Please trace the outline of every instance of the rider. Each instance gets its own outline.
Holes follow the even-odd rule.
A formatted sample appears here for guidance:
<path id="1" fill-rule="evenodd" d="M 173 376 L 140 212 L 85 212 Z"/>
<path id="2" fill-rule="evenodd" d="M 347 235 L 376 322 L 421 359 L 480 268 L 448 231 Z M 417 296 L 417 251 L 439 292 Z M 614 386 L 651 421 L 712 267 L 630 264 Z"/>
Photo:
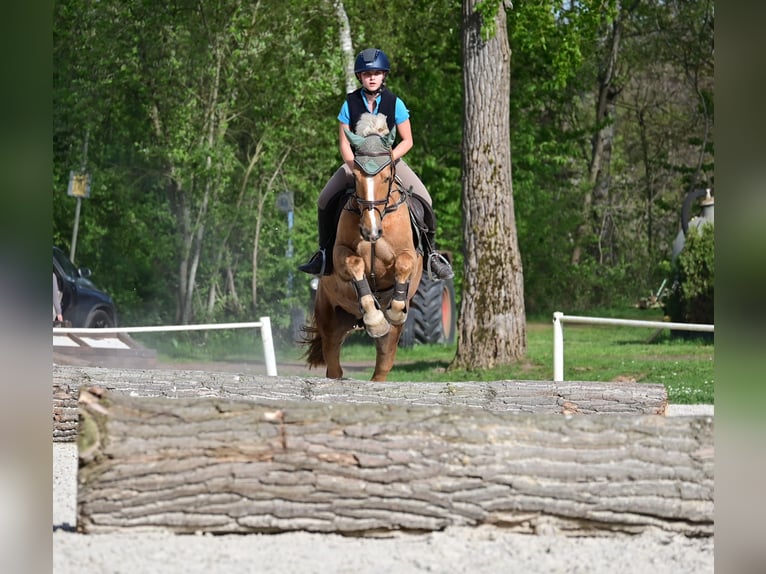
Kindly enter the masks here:
<path id="1" fill-rule="evenodd" d="M 402 158 L 413 147 L 413 142 L 408 110 L 403 101 L 385 87 L 385 81 L 390 68 L 388 57 L 382 50 L 371 48 L 363 51 L 356 58 L 354 71 L 362 87 L 348 94 L 339 114 L 339 147 L 344 162 L 327 183 L 318 198 L 318 215 L 319 249 L 307 263 L 299 265 L 298 269 L 311 274 L 329 274 L 332 267 L 332 250 L 334 242 L 336 219 L 334 206 L 347 189 L 354 187 L 354 153 L 343 130 L 356 125 L 361 115 L 366 112 L 386 114 L 389 130 L 396 126 L 396 131 L 401 140 L 393 149 L 392 155 L 396 165 L 396 179 L 403 189 L 412 191 L 413 197 L 419 199 L 423 209 L 423 216 L 418 226 L 424 230 L 424 236 L 421 240 L 428 275 L 441 279 L 453 278 L 454 273 L 448 261 L 434 250 L 435 220 L 431 198 L 423 183 Z"/>

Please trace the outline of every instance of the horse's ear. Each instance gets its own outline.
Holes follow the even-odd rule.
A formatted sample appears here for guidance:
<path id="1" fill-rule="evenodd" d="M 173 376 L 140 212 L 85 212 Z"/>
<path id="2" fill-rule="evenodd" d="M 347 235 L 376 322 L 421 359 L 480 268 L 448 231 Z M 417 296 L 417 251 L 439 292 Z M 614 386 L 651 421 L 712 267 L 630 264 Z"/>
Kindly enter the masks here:
<path id="1" fill-rule="evenodd" d="M 354 147 L 360 146 L 365 140 L 365 138 L 356 134 L 352 133 L 351 131 L 344 127 L 344 132 L 351 145 Z"/>
<path id="2" fill-rule="evenodd" d="M 396 126 L 394 126 L 387 136 L 387 140 L 386 140 L 389 147 L 393 145 L 396 135 Z"/>

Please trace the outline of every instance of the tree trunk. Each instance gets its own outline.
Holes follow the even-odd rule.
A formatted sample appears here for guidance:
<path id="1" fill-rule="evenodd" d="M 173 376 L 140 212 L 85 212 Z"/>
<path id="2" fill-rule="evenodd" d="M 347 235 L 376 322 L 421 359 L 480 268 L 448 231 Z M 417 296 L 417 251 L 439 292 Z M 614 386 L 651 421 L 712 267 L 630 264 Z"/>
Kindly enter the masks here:
<path id="1" fill-rule="evenodd" d="M 235 312 L 238 316 L 242 311 L 242 306 L 237 291 L 236 284 L 234 278 L 234 272 L 231 264 L 227 264 L 225 268 L 227 292 L 232 303 Z"/>
<path id="2" fill-rule="evenodd" d="M 205 398 L 213 397 L 254 401 L 263 400 L 300 400 L 348 404 L 385 404 L 470 407 L 501 413 L 570 414 L 664 414 L 667 404 L 667 391 L 662 384 L 631 383 L 524 381 L 441 382 L 398 383 L 391 385 L 374 385 L 353 381 L 248 375 L 194 371 L 55 366 L 53 370 L 53 440 L 57 442 L 74 441 L 77 435 L 77 401 L 80 388 L 95 385 L 117 393 L 140 397 Z"/>
<path id="3" fill-rule="evenodd" d="M 526 415 L 507 416 L 475 409 L 390 405 L 330 404 L 290 401 L 245 402 L 220 399 L 144 399 L 100 391 L 82 393 L 83 430 L 78 440 L 79 452 L 77 529 L 89 533 L 136 529 L 165 529 L 180 533 L 270 533 L 299 530 L 364 535 L 396 530 L 433 531 L 456 525 L 494 525 L 522 532 L 556 529 L 575 535 L 637 533 L 653 527 L 694 536 L 713 535 L 714 446 L 712 418 L 639 416 L 577 417 Z"/>
<path id="4" fill-rule="evenodd" d="M 258 258 L 260 243 L 261 226 L 263 219 L 263 213 L 266 196 L 266 192 L 264 192 L 257 198 L 257 213 L 255 227 L 255 231 L 253 237 L 252 255 L 251 259 L 252 265 L 251 295 L 252 301 L 252 309 L 255 314 L 258 310 Z"/>
<path id="5" fill-rule="evenodd" d="M 254 312 L 258 313 L 258 256 L 259 252 L 262 223 L 265 219 L 263 215 L 266 201 L 270 193 L 272 193 L 277 178 L 282 172 L 282 166 L 287 159 L 291 151 L 291 147 L 288 146 L 284 152 L 265 187 L 264 191 L 260 192 L 257 198 L 257 211 L 255 231 L 253 239 L 252 256 L 252 267 L 253 271 L 252 276 L 251 292 L 252 298 L 252 308 Z"/>
<path id="6" fill-rule="evenodd" d="M 339 42 L 344 64 L 344 74 L 346 82 L 346 92 L 349 93 L 355 91 L 357 84 L 356 76 L 354 73 L 355 56 L 353 50 L 353 44 L 351 34 L 350 22 L 342 0 L 334 0 L 333 4 L 335 9 L 339 27 Z"/>
<path id="7" fill-rule="evenodd" d="M 487 42 L 482 39 L 482 33 L 489 25 L 476 10 L 477 0 L 463 0 L 464 115 L 463 158 L 464 264 L 463 295 L 459 317 L 459 333 L 457 353 L 451 366 L 455 368 L 482 369 L 515 362 L 526 354 L 526 326 L 522 264 L 517 240 L 512 187 L 509 112 L 510 84 L 510 50 L 508 42 L 505 12 L 501 2 L 494 24 L 496 32 Z"/>
<path id="8" fill-rule="evenodd" d="M 613 231 L 613 226 L 604 226 L 603 221 L 608 217 L 605 213 L 598 214 L 599 208 L 607 208 L 609 203 L 611 155 L 613 146 L 615 113 L 620 87 L 616 85 L 617 63 L 623 26 L 622 17 L 635 8 L 637 2 L 633 2 L 629 7 L 618 7 L 618 12 L 611 24 L 611 29 L 608 36 L 606 53 L 598 73 L 598 89 L 596 97 L 595 122 L 595 131 L 592 141 L 588 180 L 589 187 L 583 196 L 582 221 L 576 230 L 571 260 L 571 265 L 578 265 L 582 259 L 583 248 L 589 241 L 589 237 L 595 237 L 599 246 L 599 261 L 603 261 L 603 245 L 605 236 Z"/>

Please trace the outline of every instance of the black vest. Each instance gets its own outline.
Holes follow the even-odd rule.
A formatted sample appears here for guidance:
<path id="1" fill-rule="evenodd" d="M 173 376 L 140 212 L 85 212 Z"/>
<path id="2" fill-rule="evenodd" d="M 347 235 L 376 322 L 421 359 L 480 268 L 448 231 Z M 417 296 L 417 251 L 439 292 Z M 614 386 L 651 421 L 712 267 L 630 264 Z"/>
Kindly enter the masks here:
<path id="1" fill-rule="evenodd" d="M 347 99 L 349 114 L 349 125 L 352 131 L 355 131 L 358 122 L 362 114 L 368 112 L 365 103 L 363 95 L 360 94 L 362 87 L 347 95 Z M 378 109 L 378 114 L 385 114 L 389 130 L 393 129 L 396 123 L 395 120 L 396 96 L 386 88 L 383 88 L 381 92 L 381 98 Z"/>

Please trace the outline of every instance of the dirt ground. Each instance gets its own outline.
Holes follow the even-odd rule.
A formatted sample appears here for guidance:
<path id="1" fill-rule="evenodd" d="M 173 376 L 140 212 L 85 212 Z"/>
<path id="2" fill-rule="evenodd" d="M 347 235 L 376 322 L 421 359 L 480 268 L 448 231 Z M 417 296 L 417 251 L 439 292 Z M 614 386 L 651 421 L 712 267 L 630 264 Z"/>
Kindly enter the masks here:
<path id="1" fill-rule="evenodd" d="M 714 538 L 688 538 L 682 535 L 652 530 L 636 536 L 624 535 L 601 537 L 572 538 L 553 532 L 534 534 L 515 534 L 498 527 L 451 527 L 441 531 L 419 534 L 393 533 L 388 538 L 367 538 L 305 532 L 213 536 L 207 535 L 177 535 L 162 531 L 131 532 L 91 535 L 76 532 L 77 448 L 75 444 L 53 443 L 53 572 L 59 574 L 107 572 L 114 574 L 135 574 L 145 572 L 161 572 L 165 574 L 218 574 L 261 573 L 322 574 L 330 573 L 377 574 L 393 572 L 403 574 L 458 573 L 489 574 L 507 572 L 550 574 L 555 573 L 620 574 L 704 574 L 713 572 Z"/>

